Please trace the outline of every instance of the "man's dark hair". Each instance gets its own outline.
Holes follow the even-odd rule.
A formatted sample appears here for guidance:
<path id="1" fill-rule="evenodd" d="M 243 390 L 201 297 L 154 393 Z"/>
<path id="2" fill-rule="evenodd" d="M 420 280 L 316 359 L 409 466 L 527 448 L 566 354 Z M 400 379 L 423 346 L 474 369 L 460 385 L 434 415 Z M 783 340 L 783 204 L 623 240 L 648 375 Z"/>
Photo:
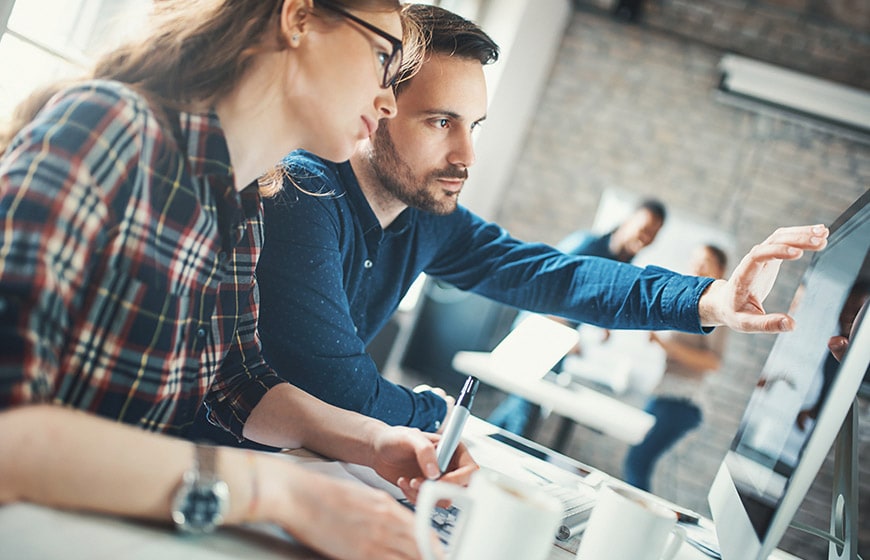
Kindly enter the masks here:
<path id="1" fill-rule="evenodd" d="M 409 4 L 404 7 L 403 12 L 407 20 L 416 25 L 417 31 L 422 36 L 425 51 L 424 60 L 432 54 L 444 55 L 479 61 L 483 66 L 497 61 L 499 54 L 499 47 L 477 24 L 443 8 L 424 4 Z M 404 82 L 411 78 L 420 67 L 415 65 L 402 68 L 395 88 L 396 94 L 405 86 Z"/>
<path id="2" fill-rule="evenodd" d="M 727 263 L 728 259 L 726 253 L 722 249 L 717 246 L 711 244 L 707 244 L 703 246 L 714 258 L 716 260 L 723 272 L 727 270 Z"/>
<path id="3" fill-rule="evenodd" d="M 656 199 L 647 199 L 637 206 L 637 210 L 646 210 L 658 218 L 664 224 L 667 214 L 666 209 L 663 203 Z"/>

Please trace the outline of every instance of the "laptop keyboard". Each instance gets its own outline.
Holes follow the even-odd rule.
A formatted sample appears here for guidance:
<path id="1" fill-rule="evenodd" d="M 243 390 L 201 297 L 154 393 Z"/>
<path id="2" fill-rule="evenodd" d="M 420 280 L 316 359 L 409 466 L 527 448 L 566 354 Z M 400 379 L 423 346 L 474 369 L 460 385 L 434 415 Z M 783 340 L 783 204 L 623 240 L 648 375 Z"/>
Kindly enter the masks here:
<path id="1" fill-rule="evenodd" d="M 442 543 L 447 544 L 448 540 L 456 524 L 460 509 L 452 505 L 446 508 L 440 507 L 435 507 L 431 519 L 432 526 L 436 531 Z M 414 512 L 415 506 L 405 498 L 402 498 L 397 501 Z"/>
<path id="2" fill-rule="evenodd" d="M 584 530 L 596 501 L 596 494 L 591 488 L 585 491 L 552 483 L 542 486 L 546 491 L 559 499 L 565 509 L 562 522 L 555 536 L 560 540 L 567 540 L 579 534 Z"/>

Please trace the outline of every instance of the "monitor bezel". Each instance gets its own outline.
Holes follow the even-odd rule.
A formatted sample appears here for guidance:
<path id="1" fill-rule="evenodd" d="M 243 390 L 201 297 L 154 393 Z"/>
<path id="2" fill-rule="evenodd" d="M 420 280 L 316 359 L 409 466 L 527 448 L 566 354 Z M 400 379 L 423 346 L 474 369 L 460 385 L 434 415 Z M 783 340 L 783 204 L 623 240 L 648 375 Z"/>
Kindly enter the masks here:
<path id="1" fill-rule="evenodd" d="M 856 327 L 847 354 L 831 387 L 825 405 L 818 416 L 814 430 L 808 439 L 799 463 L 790 477 L 787 488 L 771 519 L 765 537 L 761 540 L 754 529 L 738 492 L 726 459 L 722 462 L 709 492 L 708 497 L 723 560 L 765 560 L 780 542 L 833 445 L 839 433 L 848 412 L 852 408 L 870 362 L 870 321 L 865 316 Z M 870 217 L 870 191 L 868 191 L 831 225 L 830 247 L 845 238 L 852 229 Z M 851 496 L 844 499 L 857 499 Z"/>

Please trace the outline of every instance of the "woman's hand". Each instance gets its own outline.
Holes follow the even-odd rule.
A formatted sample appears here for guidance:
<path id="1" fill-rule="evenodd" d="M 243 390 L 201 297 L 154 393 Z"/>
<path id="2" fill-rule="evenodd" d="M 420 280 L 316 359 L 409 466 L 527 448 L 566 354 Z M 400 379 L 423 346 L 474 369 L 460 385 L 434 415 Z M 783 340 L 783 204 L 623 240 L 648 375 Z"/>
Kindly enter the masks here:
<path id="1" fill-rule="evenodd" d="M 335 479 L 283 461 L 270 461 L 262 488 L 267 492 L 262 512 L 267 521 L 276 522 L 297 540 L 331 558 L 342 560 L 417 560 L 421 558 L 415 537 L 414 524 L 414 513 L 386 493 L 352 481 Z M 443 551 L 434 529 L 431 535 L 433 549 L 443 558 Z M 275 484 L 274 480 L 281 480 L 281 484 Z"/>

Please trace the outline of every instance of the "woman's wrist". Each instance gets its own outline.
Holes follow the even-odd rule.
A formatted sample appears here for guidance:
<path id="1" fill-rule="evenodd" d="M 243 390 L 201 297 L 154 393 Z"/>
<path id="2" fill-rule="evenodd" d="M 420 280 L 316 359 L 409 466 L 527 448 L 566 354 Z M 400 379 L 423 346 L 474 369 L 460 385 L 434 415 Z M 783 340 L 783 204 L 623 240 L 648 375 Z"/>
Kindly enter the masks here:
<path id="1" fill-rule="evenodd" d="M 266 454 L 249 450 L 234 449 L 226 447 L 219 447 L 219 455 L 220 475 L 229 486 L 230 494 L 230 509 L 225 518 L 225 524 L 236 525 L 270 521 L 274 521 L 269 515 L 267 494 L 263 489 L 272 487 L 269 477 L 275 477 L 268 472 L 268 463 L 275 460 Z"/>
<path id="2" fill-rule="evenodd" d="M 259 462 L 256 451 L 246 451 L 246 460 L 248 467 L 250 478 L 250 487 L 247 507 L 243 522 L 249 523 L 256 522 L 261 519 L 260 504 L 260 498 L 262 495 L 262 488 L 259 471 Z"/>

